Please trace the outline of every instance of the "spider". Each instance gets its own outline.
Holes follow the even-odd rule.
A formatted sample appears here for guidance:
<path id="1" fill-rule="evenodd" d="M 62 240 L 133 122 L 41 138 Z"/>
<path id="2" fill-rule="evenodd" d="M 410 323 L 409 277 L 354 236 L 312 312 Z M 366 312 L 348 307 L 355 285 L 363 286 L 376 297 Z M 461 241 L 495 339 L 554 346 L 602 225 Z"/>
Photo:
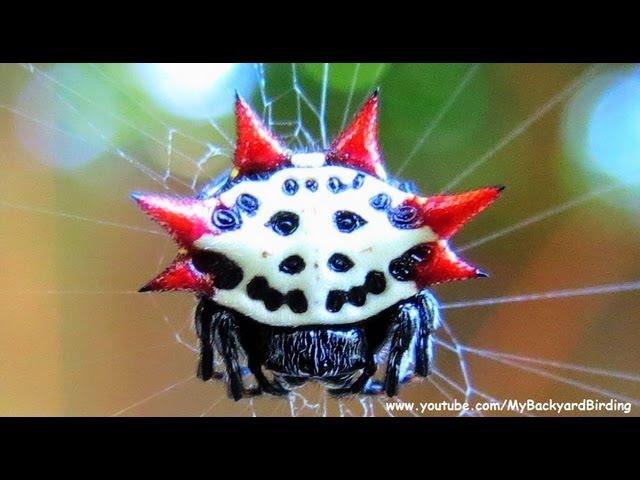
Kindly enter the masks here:
<path id="1" fill-rule="evenodd" d="M 180 248 L 174 262 L 139 291 L 143 292 L 180 290 L 194 292 L 199 300 L 194 317 L 201 350 L 197 376 L 203 380 L 225 377 L 230 398 L 261 394 L 283 395 L 310 380 L 320 381 L 335 395 L 367 393 L 395 396 L 401 384 L 416 376 L 427 377 L 432 363 L 431 335 L 439 324 L 439 304 L 428 288 L 437 283 L 487 276 L 480 270 L 457 257 L 447 242 L 465 223 L 496 200 L 503 187 L 490 187 L 453 195 L 420 196 L 410 184 L 387 178 L 378 141 L 378 90 L 371 95 L 350 123 L 324 152 L 294 152 L 287 148 L 263 123 L 240 96 L 236 98 L 237 139 L 232 171 L 205 186 L 196 197 L 182 198 L 153 194 L 131 194 L 141 209 L 171 234 Z M 223 361 L 225 373 L 215 371 L 214 365 L 217 354 Z M 383 380 L 374 378 L 381 363 L 386 363 Z M 247 388 L 244 378 L 253 374 L 255 388 Z"/>

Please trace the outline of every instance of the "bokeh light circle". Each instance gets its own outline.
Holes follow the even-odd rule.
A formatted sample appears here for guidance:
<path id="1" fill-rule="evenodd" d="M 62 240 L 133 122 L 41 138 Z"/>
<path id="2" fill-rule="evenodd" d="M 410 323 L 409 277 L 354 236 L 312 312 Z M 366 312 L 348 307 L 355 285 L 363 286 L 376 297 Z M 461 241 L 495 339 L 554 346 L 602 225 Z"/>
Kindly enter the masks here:
<path id="1" fill-rule="evenodd" d="M 616 78 L 612 84 L 596 101 L 587 129 L 587 139 L 588 159 L 592 167 L 623 182 L 640 182 L 640 69 L 636 69 L 628 74 Z"/>
<path id="2" fill-rule="evenodd" d="M 116 109 L 117 99 L 111 90 L 104 88 L 86 66 L 81 64 L 56 64 L 41 75 L 33 75 L 16 98 L 16 111 L 21 113 L 15 115 L 15 133 L 21 145 L 39 161 L 47 165 L 64 170 L 75 170 L 93 162 L 109 149 L 109 145 L 115 138 L 118 132 L 118 125 L 113 116 L 103 114 L 105 109 L 112 110 Z"/>
<path id="3" fill-rule="evenodd" d="M 250 96 L 257 83 L 255 68 L 250 64 L 216 63 L 146 63 L 132 66 L 144 88 L 157 104 L 173 115 L 195 120 L 205 120 L 209 118 L 215 118 L 229 114 L 233 107 L 235 90 L 246 97 Z"/>
<path id="4" fill-rule="evenodd" d="M 606 72 L 597 76 L 582 87 L 572 100 L 566 112 L 564 128 L 565 138 L 565 149 L 571 159 L 595 176 L 603 174 L 622 183 L 640 183 L 640 69 L 636 67 Z"/>

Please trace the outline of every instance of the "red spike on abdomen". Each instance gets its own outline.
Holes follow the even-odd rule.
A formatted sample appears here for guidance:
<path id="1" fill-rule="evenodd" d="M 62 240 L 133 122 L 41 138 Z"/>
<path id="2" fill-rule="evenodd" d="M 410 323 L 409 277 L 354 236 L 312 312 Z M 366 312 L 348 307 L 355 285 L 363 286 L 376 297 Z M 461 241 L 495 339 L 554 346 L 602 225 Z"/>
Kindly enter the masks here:
<path id="1" fill-rule="evenodd" d="M 238 96 L 236 100 L 236 127 L 237 131 L 236 148 L 234 156 L 234 165 L 239 175 L 264 172 L 274 170 L 288 162 L 291 154 L 281 143 L 277 138 L 263 123 L 244 100 Z"/>
<path id="2" fill-rule="evenodd" d="M 433 232 L 440 238 L 449 239 L 456 233 L 470 220 L 497 199 L 504 187 L 489 187 L 458 194 L 437 195 L 424 198 L 416 197 L 405 202 L 416 207 L 420 210 L 424 224 L 430 227 Z"/>
<path id="3" fill-rule="evenodd" d="M 199 272 L 193 265 L 191 258 L 185 255 L 180 255 L 165 270 L 139 290 L 140 292 L 159 291 L 187 291 L 209 295 L 213 295 L 214 291 L 213 280 L 210 275 Z"/>
<path id="4" fill-rule="evenodd" d="M 327 160 L 333 163 L 347 165 L 358 169 L 380 178 L 385 178 L 386 174 L 384 170 L 382 156 L 378 140 L 378 92 L 376 91 L 367 101 L 361 109 L 355 116 L 351 124 L 339 134 L 328 150 Z"/>
<path id="5" fill-rule="evenodd" d="M 469 279 L 488 276 L 484 272 L 460 259 L 449 247 L 445 241 L 429 243 L 430 251 L 429 256 L 422 262 L 416 265 L 416 274 L 415 281 L 419 289 L 432 285 L 452 281 Z"/>
<path id="6" fill-rule="evenodd" d="M 179 245 L 188 248 L 205 233 L 216 233 L 211 225 L 210 219 L 213 211 L 213 205 L 197 199 L 172 197 L 160 195 L 135 193 L 130 196 L 146 214 L 168 231 Z"/>

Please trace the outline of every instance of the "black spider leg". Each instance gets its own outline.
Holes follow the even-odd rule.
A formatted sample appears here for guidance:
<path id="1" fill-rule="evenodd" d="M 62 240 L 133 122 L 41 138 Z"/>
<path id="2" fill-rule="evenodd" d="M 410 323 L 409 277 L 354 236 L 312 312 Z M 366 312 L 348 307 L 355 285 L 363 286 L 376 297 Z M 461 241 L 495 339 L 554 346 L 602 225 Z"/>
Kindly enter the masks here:
<path id="1" fill-rule="evenodd" d="M 237 401 L 244 396 L 245 390 L 242 378 L 242 368 L 240 364 L 240 356 L 241 348 L 238 336 L 238 328 L 234 321 L 233 314 L 227 310 L 221 309 L 213 313 L 213 337 L 215 344 L 223 359 L 226 367 L 228 393 L 230 397 Z"/>
<path id="2" fill-rule="evenodd" d="M 400 368 L 403 357 L 409 348 L 416 330 L 415 326 L 419 323 L 420 310 L 412 300 L 399 305 L 397 310 L 395 322 L 392 326 L 391 333 L 391 337 L 384 383 L 384 391 L 390 397 L 397 395 L 398 386 L 400 380 Z"/>
<path id="3" fill-rule="evenodd" d="M 302 377 L 298 377 L 290 375 L 276 374 L 274 376 L 274 382 L 279 387 L 283 388 L 288 394 L 289 388 L 293 388 L 301 386 L 306 383 L 309 379 Z"/>
<path id="4" fill-rule="evenodd" d="M 245 395 L 255 395 L 254 391 L 245 389 L 242 379 L 244 370 L 240 364 L 241 345 L 239 341 L 238 328 L 234 314 L 208 299 L 203 297 L 196 308 L 195 319 L 196 331 L 200 341 L 200 357 L 197 374 L 204 381 L 214 378 L 219 379 L 223 378 L 223 373 L 215 371 L 215 349 L 222 356 L 227 375 L 228 395 L 237 401 Z"/>
<path id="5" fill-rule="evenodd" d="M 198 365 L 197 375 L 201 380 L 206 381 L 212 378 L 221 379 L 223 374 L 215 371 L 215 352 L 213 347 L 212 334 L 212 325 L 214 310 L 212 302 L 203 297 L 197 305 L 195 316 L 195 325 L 197 334 L 200 341 L 200 357 Z"/>
<path id="6" fill-rule="evenodd" d="M 234 312 L 238 321 L 239 329 L 239 340 L 247 358 L 247 367 L 256 380 L 257 384 L 256 394 L 260 394 L 263 392 L 274 395 L 286 395 L 290 392 L 274 377 L 272 382 L 265 375 L 262 368 L 265 358 L 265 349 L 268 348 L 265 344 L 270 335 L 268 327 L 259 325 L 252 321 L 247 317 Z"/>
<path id="7" fill-rule="evenodd" d="M 214 371 L 215 347 L 223 358 L 228 379 L 229 396 L 237 400 L 245 396 L 255 396 L 264 392 L 275 395 L 286 395 L 288 391 L 276 382 L 272 383 L 267 379 L 262 370 L 260 358 L 253 354 L 255 345 L 244 345 L 252 338 L 259 338 L 263 336 L 259 333 L 251 331 L 245 331 L 246 326 L 238 314 L 221 306 L 206 298 L 202 298 L 196 310 L 196 329 L 201 342 L 201 356 L 198 369 L 198 377 L 205 381 L 211 378 L 223 379 L 223 373 Z M 242 379 L 248 369 L 255 377 L 258 387 L 250 390 L 245 388 Z M 246 353 L 247 361 L 247 368 L 243 368 L 240 364 L 240 352 Z"/>
<path id="8" fill-rule="evenodd" d="M 423 290 L 420 294 L 416 296 L 416 304 L 420 312 L 416 343 L 415 374 L 421 377 L 427 377 L 431 371 L 431 357 L 432 353 L 430 336 L 440 323 L 439 316 L 440 315 L 438 302 L 429 291 Z"/>
<path id="9" fill-rule="evenodd" d="M 248 368 L 254 376 L 258 384 L 259 393 L 263 391 L 271 395 L 284 396 L 288 394 L 290 390 L 286 389 L 275 377 L 271 382 L 264 374 L 260 360 L 252 356 L 249 356 L 248 361 Z"/>
<path id="10" fill-rule="evenodd" d="M 366 393 L 374 394 L 379 392 L 375 389 L 369 390 L 367 385 L 369 380 L 375 373 L 377 369 L 374 356 L 369 354 L 365 365 L 359 377 L 352 383 L 348 386 L 340 388 L 329 389 L 329 393 L 335 396 L 340 396 L 349 394 Z M 348 381 L 349 377 L 345 380 Z"/>
<path id="11" fill-rule="evenodd" d="M 437 327 L 439 323 L 439 306 L 437 301 L 429 291 L 425 289 L 410 300 L 399 305 L 395 327 L 393 327 L 393 336 L 391 341 L 384 387 L 384 391 L 391 397 L 396 394 L 398 383 L 406 383 L 415 375 L 422 377 L 427 377 L 431 370 L 431 344 L 430 335 Z M 412 373 L 404 378 L 400 378 L 400 367 L 404 355 L 410 347 L 412 340 L 416 340 L 413 348 L 414 362 L 414 369 Z"/>

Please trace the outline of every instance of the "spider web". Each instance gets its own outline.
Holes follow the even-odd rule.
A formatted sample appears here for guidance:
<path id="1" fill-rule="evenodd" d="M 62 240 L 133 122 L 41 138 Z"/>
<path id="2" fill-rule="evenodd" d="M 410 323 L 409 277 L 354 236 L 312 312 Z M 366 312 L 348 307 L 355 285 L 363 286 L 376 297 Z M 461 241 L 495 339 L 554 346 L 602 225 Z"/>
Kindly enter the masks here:
<path id="1" fill-rule="evenodd" d="M 124 381 L 111 387 L 122 390 L 120 408 L 98 413 L 104 415 L 282 415 L 301 416 L 460 415 L 458 411 L 418 412 L 390 408 L 391 403 L 455 401 L 472 403 L 478 401 L 500 402 L 508 398 L 518 398 L 517 392 L 493 388 L 492 376 L 537 377 L 565 387 L 568 400 L 585 396 L 630 402 L 636 415 L 640 406 L 640 372 L 617 371 L 600 366 L 566 362 L 473 344 L 468 325 L 482 308 L 510 303 L 512 315 L 518 316 L 518 306 L 556 301 L 574 297 L 595 297 L 640 291 L 640 279 L 616 282 L 614 278 L 599 285 L 586 285 L 541 291 L 442 301 L 442 325 L 434 337 L 434 368 L 429 378 L 405 385 L 396 399 L 370 396 L 332 399 L 320 385 L 308 384 L 284 399 L 248 398 L 235 403 L 228 400 L 223 382 L 202 383 L 193 375 L 198 348 L 193 326 L 193 300 L 137 294 L 130 284 L 120 289 L 54 288 L 35 288 L 4 292 L 13 295 L 48 295 L 69 297 L 71 302 L 108 297 L 121 306 L 144 303 L 157 323 L 147 329 L 160 331 L 148 336 L 155 340 L 132 344 L 129 353 L 137 358 L 155 357 L 154 371 L 168 370 L 140 387 Z M 187 126 L 169 123 L 145 103 L 132 95 L 100 65 L 90 65 L 98 81 L 120 91 L 141 122 L 106 107 L 54 74 L 47 67 L 25 64 L 14 66 L 33 79 L 39 89 L 51 90 L 60 104 L 86 126 L 82 132 L 67 130 L 15 104 L 1 103 L 0 108 L 33 125 L 85 145 L 101 145 L 114 169 L 131 171 L 136 181 L 147 180 L 139 187 L 187 195 L 197 192 L 207 180 L 229 167 L 234 145 L 232 125 L 209 119 L 207 130 L 194 132 Z M 302 76 L 299 65 L 289 65 L 289 85 L 271 85 L 269 65 L 255 64 L 253 68 L 257 84 L 257 108 L 266 123 L 293 148 L 303 150 L 323 148 L 348 120 L 349 116 L 381 79 L 383 66 L 378 69 L 369 88 L 357 88 L 362 66 L 355 63 L 350 87 L 337 105 L 329 93 L 332 64 L 321 65 L 319 80 Z M 532 112 L 505 132 L 484 151 L 442 184 L 442 190 L 453 190 L 496 157 L 504 149 L 521 139 L 538 123 L 573 96 L 578 89 L 606 67 L 599 65 L 589 66 Z M 86 223 L 88 227 L 121 230 L 123 237 L 140 234 L 149 243 L 162 243 L 162 252 L 148 271 L 166 264 L 175 248 L 159 231 L 143 223 L 133 224 L 93 214 L 90 209 L 59 210 L 8 197 L 0 199 L 0 208 L 28 215 L 54 216 L 60 221 Z M 627 189 L 629 185 L 606 183 L 544 210 L 528 212 L 517 221 L 483 235 L 459 247 L 461 251 L 473 249 L 589 205 L 593 200 Z M 390 173 L 401 174 L 418 160 L 420 152 L 438 132 L 438 128 L 485 66 L 470 65 L 434 116 L 426 121 L 423 133 L 408 150 L 404 158 L 390 167 Z M 107 119 L 135 133 L 143 145 L 126 146 L 109 136 L 97 118 Z M 107 351 L 86 353 L 78 369 L 93 364 L 110 365 L 116 370 L 121 359 Z M 282 117 L 282 104 L 295 105 L 293 118 Z M 533 308 L 528 314 L 534 323 L 543 310 Z M 341 113 L 336 121 L 329 121 L 330 108 Z M 122 329 L 133 319 L 118 318 Z M 86 107 L 92 108 L 93 116 L 86 116 Z"/>

